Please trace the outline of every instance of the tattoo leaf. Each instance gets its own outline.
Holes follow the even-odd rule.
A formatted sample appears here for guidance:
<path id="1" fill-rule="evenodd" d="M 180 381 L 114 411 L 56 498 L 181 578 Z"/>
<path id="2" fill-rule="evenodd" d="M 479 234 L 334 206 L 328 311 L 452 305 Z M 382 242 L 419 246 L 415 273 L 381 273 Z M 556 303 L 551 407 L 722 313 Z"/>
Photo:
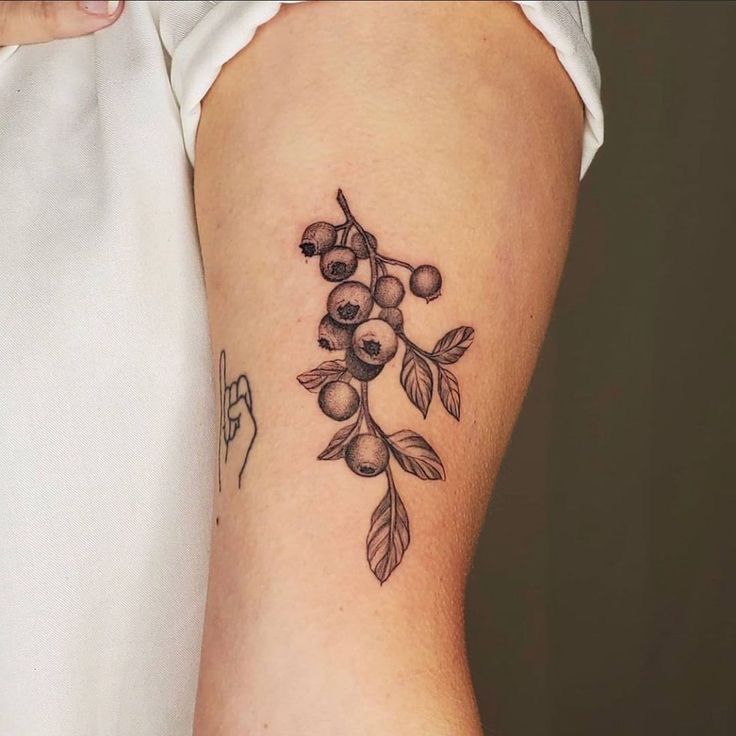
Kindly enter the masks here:
<path id="1" fill-rule="evenodd" d="M 460 415 L 460 393 L 458 380 L 452 372 L 438 364 L 438 392 L 443 405 L 450 415 L 459 421 Z"/>
<path id="2" fill-rule="evenodd" d="M 405 350 L 400 378 L 401 384 L 410 400 L 422 413 L 426 419 L 433 392 L 433 380 L 431 371 L 428 362 L 407 345 Z"/>
<path id="3" fill-rule="evenodd" d="M 297 376 L 297 380 L 308 390 L 312 392 L 318 392 L 323 384 L 328 381 L 338 380 L 346 371 L 346 366 L 344 361 L 340 360 L 330 360 L 322 363 L 314 369 L 305 372 Z"/>
<path id="4" fill-rule="evenodd" d="M 318 459 L 323 460 L 333 460 L 340 459 L 344 457 L 345 448 L 348 442 L 357 428 L 359 424 L 353 424 L 342 428 L 337 431 L 324 450 L 318 455 Z"/>
<path id="5" fill-rule="evenodd" d="M 443 464 L 436 452 L 423 437 L 411 430 L 404 429 L 387 437 L 390 448 L 398 463 L 405 471 L 413 474 L 423 480 L 445 480 L 445 472 Z"/>
<path id="6" fill-rule="evenodd" d="M 474 332 L 473 328 L 466 326 L 461 326 L 450 331 L 439 340 L 432 352 L 432 358 L 441 363 L 450 364 L 459 360 L 472 343 L 474 336 Z"/>
<path id="7" fill-rule="evenodd" d="M 409 523 L 407 511 L 398 493 L 390 486 L 388 491 L 372 514 L 371 523 L 367 538 L 367 556 L 370 568 L 380 582 L 384 583 L 401 561 L 410 541 Z"/>

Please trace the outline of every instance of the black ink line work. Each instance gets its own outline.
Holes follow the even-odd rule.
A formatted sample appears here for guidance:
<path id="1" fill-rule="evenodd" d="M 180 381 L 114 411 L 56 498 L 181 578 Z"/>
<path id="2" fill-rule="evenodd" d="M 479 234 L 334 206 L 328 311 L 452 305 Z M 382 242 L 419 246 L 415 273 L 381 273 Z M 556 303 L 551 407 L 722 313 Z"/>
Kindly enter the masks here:
<path id="1" fill-rule="evenodd" d="M 234 481 L 237 478 L 237 487 L 241 487 L 243 475 L 247 461 L 257 434 L 257 426 L 253 411 L 252 393 L 247 376 L 243 373 L 230 383 L 227 382 L 226 371 L 226 353 L 223 349 L 220 354 L 219 369 L 220 415 L 218 454 L 218 486 L 221 493 L 223 486 L 223 476 Z"/>
<path id="2" fill-rule="evenodd" d="M 445 470 L 440 457 L 422 436 L 408 428 L 387 435 L 374 419 L 369 409 L 369 385 L 395 356 L 401 343 L 404 349 L 400 381 L 408 397 L 426 419 L 434 391 L 433 367 L 437 375 L 437 392 L 446 411 L 458 421 L 460 417 L 460 392 L 458 379 L 447 367 L 460 359 L 473 341 L 474 329 L 465 325 L 451 330 L 440 339 L 431 351 L 422 349 L 407 336 L 400 305 L 406 293 L 402 279 L 388 272 L 390 266 L 410 272 L 408 283 L 411 293 L 429 302 L 440 297 L 442 282 L 440 271 L 433 265 L 413 266 L 379 251 L 377 238 L 365 230 L 352 214 L 342 190 L 338 190 L 337 201 L 346 219 L 341 223 L 316 222 L 306 227 L 300 245 L 301 253 L 308 258 L 319 256 L 320 273 L 328 282 L 338 282 L 327 297 L 327 314 L 320 320 L 317 343 L 326 350 L 343 353 L 342 357 L 326 361 L 296 377 L 303 387 L 318 394 L 318 405 L 327 416 L 337 421 L 352 421 L 337 432 L 318 458 L 322 460 L 344 459 L 349 468 L 359 476 L 370 477 L 385 473 L 388 489 L 373 513 L 366 542 L 368 564 L 382 585 L 401 562 L 410 541 L 408 513 L 396 487 L 390 461 L 391 455 L 403 470 L 425 480 L 445 480 Z M 352 279 L 361 261 L 368 261 L 370 276 L 368 284 Z"/>

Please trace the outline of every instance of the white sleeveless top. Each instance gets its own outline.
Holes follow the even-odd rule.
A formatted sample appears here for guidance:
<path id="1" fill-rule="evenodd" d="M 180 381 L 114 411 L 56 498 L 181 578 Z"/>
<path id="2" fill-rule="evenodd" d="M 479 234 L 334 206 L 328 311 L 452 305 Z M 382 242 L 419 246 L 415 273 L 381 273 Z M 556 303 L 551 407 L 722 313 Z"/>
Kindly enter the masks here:
<path id="1" fill-rule="evenodd" d="M 280 8 L 280 2 L 152 2 L 129 0 L 120 21 L 94 36 L 41 45 L 0 49 L 0 540 L 0 736 L 187 736 L 191 730 L 206 586 L 211 502 L 217 444 L 205 299 L 192 202 L 192 159 L 200 102 L 220 70 Z M 603 140 L 598 74 L 584 2 L 520 2 L 527 16 L 553 45 L 586 104 L 583 172 Z"/>

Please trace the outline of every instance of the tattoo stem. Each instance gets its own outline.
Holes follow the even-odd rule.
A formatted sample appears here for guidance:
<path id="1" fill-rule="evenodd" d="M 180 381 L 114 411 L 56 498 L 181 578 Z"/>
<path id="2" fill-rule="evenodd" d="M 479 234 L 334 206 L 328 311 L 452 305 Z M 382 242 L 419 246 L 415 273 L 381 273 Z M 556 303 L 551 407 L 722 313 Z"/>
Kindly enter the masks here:
<path id="1" fill-rule="evenodd" d="M 398 333 L 399 338 L 403 340 L 405 344 L 416 352 L 433 362 L 435 362 L 435 357 L 430 353 L 429 353 L 418 346 L 406 336 L 402 331 Z"/>
<path id="2" fill-rule="evenodd" d="M 371 416 L 368 403 L 368 383 L 365 381 L 361 381 L 361 400 L 360 411 L 366 422 L 369 431 L 380 436 L 387 442 L 387 436 Z M 389 510 L 390 515 L 389 530 L 394 530 L 396 525 L 397 505 L 398 495 L 391 468 L 390 459 L 384 472 L 386 476 L 388 485 L 388 491 L 390 499 Z"/>
<path id="3" fill-rule="evenodd" d="M 366 232 L 353 215 L 350 209 L 344 194 L 341 189 L 338 189 L 337 197 L 337 201 L 343 212 L 346 218 L 346 222 L 336 228 L 341 229 L 346 228 L 341 236 L 341 246 L 347 242 L 348 233 L 351 227 L 355 227 L 362 237 L 366 245 L 370 261 L 371 273 L 370 287 L 372 292 L 374 292 L 378 275 L 378 265 L 385 275 L 385 264 L 389 264 L 404 268 L 413 273 L 414 267 L 403 261 L 379 254 L 372 244 Z"/>
<path id="4" fill-rule="evenodd" d="M 370 289 L 372 294 L 375 293 L 375 289 L 378 276 L 377 272 L 376 261 L 376 254 L 373 248 L 365 236 L 365 234 L 363 234 L 364 239 L 366 243 L 369 255 L 370 266 L 371 270 Z"/>
<path id="5" fill-rule="evenodd" d="M 389 503 L 390 512 L 389 533 L 392 533 L 396 526 L 397 504 L 398 495 L 394 481 L 389 461 L 386 467 L 385 472 L 388 484 L 388 490 L 390 497 L 390 505 Z M 381 584 L 386 581 L 382 581 Z"/>
<path id="6" fill-rule="evenodd" d="M 379 254 L 375 255 L 382 264 L 388 264 L 393 265 L 404 268 L 412 272 L 416 269 L 410 264 L 406 262 L 386 256 Z"/>
<path id="7" fill-rule="evenodd" d="M 365 418 L 367 427 L 369 431 L 387 440 L 387 436 L 382 429 L 373 418 L 370 412 L 368 404 L 368 383 L 364 381 L 361 381 L 361 403 L 360 410 Z"/>
<path id="8" fill-rule="evenodd" d="M 373 419 L 370 413 L 368 401 L 368 383 L 365 381 L 361 381 L 361 402 L 360 411 L 365 419 L 368 431 L 374 434 L 378 433 L 382 434 L 382 433 Z"/>
<path id="9" fill-rule="evenodd" d="M 342 190 L 343 189 L 338 189 L 337 196 L 337 201 L 344 213 L 348 222 L 352 222 L 354 218 L 353 217 L 346 199 Z"/>

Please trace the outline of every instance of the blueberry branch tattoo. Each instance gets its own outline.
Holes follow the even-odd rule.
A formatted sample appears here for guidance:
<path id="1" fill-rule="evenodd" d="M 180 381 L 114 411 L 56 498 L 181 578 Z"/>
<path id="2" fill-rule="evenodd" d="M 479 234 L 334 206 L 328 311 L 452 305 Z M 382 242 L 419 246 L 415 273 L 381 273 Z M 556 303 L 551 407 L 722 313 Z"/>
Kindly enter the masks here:
<path id="1" fill-rule="evenodd" d="M 433 369 L 437 376 L 437 392 L 445 410 L 458 421 L 460 417 L 460 394 L 458 378 L 446 367 L 460 359 L 473 342 L 474 330 L 466 325 L 447 332 L 430 351 L 421 348 L 405 334 L 403 314 L 399 307 L 406 293 L 403 281 L 389 272 L 389 266 L 408 270 L 410 292 L 428 303 L 441 296 L 442 276 L 434 265 L 415 266 L 379 251 L 377 238 L 362 227 L 353 214 L 341 189 L 336 198 L 346 220 L 340 224 L 318 221 L 306 227 L 299 247 L 306 258 L 318 256 L 321 274 L 328 282 L 339 282 L 327 296 L 327 311 L 318 326 L 318 344 L 323 349 L 344 354 L 341 358 L 328 360 L 296 377 L 303 387 L 318 394 L 318 404 L 325 415 L 339 422 L 353 421 L 338 430 L 317 459 L 324 460 L 344 459 L 348 467 L 359 476 L 372 477 L 385 473 L 388 489 L 372 515 L 366 543 L 368 564 L 382 585 L 401 562 L 410 542 L 409 517 L 395 482 L 391 464 L 391 455 L 403 470 L 425 480 L 445 480 L 445 470 L 439 455 L 421 435 L 407 428 L 388 435 L 372 416 L 369 404 L 369 386 L 398 351 L 400 342 L 404 348 L 400 381 L 408 398 L 426 418 L 433 395 L 435 382 Z M 361 261 L 367 261 L 370 272 L 368 284 L 352 279 Z"/>

